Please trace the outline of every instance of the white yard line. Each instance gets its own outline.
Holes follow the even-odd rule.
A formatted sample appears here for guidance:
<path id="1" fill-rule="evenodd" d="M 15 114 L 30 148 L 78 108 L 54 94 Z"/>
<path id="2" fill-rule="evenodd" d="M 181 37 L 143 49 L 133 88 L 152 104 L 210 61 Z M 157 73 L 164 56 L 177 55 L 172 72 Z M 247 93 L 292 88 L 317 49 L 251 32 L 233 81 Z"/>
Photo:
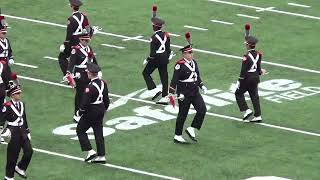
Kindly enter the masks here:
<path id="1" fill-rule="evenodd" d="M 280 67 L 302 71 L 303 71 L 320 74 L 320 71 L 304 68 L 299 67 L 295 66 L 276 63 L 265 61 L 261 61 L 265 64 L 267 64 Z M 198 52 L 225 57 L 236 59 L 242 59 L 242 57 L 233 55 L 216 52 L 194 48 L 193 51 Z M 15 16 L 7 15 L 3 15 L 9 18 L 11 18 L 28 21 L 38 23 L 44 24 L 57 26 L 61 27 L 65 27 L 67 26 L 57 24 L 55 23 L 51 23 L 43 21 L 36 20 L 25 18 Z M 138 39 L 131 39 L 135 37 L 130 37 L 122 35 L 115 34 L 111 33 L 99 32 L 97 33 L 102 34 L 109 36 L 118 37 L 126 39 L 134 40 L 143 42 L 150 43 L 150 41 L 148 40 L 142 39 L 136 38 Z M 172 47 L 181 48 L 183 48 L 183 46 L 171 44 Z M 259 8 L 262 9 L 264 8 Z"/>
<path id="2" fill-rule="evenodd" d="M 256 10 L 256 12 L 262 12 L 267 10 L 271 10 L 275 8 L 276 7 L 269 7 L 267 8 Z"/>
<path id="3" fill-rule="evenodd" d="M 125 47 L 119 46 L 108 44 L 102 44 L 100 45 L 113 48 L 120 49 L 125 49 Z"/>
<path id="4" fill-rule="evenodd" d="M 296 13 L 284 11 L 272 9 L 269 9 L 255 6 L 243 4 L 230 2 L 226 1 L 216 0 L 209 0 L 207 1 L 214 2 L 224 4 L 236 6 L 248 8 L 259 10 L 264 10 L 264 12 L 271 12 L 275 13 L 288 15 L 301 17 L 305 18 L 312 19 L 320 20 L 320 17 L 308 15 Z"/>
<path id="5" fill-rule="evenodd" d="M 43 58 L 53 60 L 58 61 L 58 58 L 48 56 L 44 56 Z"/>
<path id="6" fill-rule="evenodd" d="M 260 19 L 260 17 L 253 16 L 242 14 L 237 14 L 237 16 L 250 18 L 255 19 Z"/>
<path id="7" fill-rule="evenodd" d="M 122 170 L 138 174 L 150 176 L 159 178 L 163 179 L 172 180 L 181 180 L 181 179 L 173 177 L 157 174 L 135 169 L 122 166 L 107 163 L 105 164 L 98 164 L 100 165 L 108 167 Z M 33 148 L 34 151 L 50 155 L 61 157 L 68 159 L 70 159 L 80 161 L 84 163 L 84 159 L 79 157 L 69 155 L 55 152 L 50 151 L 42 149 L 37 148 Z M 1 144 L 6 144 L 7 146 L 7 143 L 3 143 Z"/>
<path id="8" fill-rule="evenodd" d="M 135 40 L 143 38 L 143 36 L 139 35 L 140 36 L 130 37 L 127 38 L 121 40 L 123 41 L 126 41 Z"/>
<path id="9" fill-rule="evenodd" d="M 183 26 L 186 28 L 198 30 L 202 31 L 206 31 L 209 29 L 198 27 L 187 25 Z"/>
<path id="10" fill-rule="evenodd" d="M 223 24 L 229 25 L 233 25 L 234 23 L 224 21 L 218 20 L 210 20 L 211 22 Z"/>
<path id="11" fill-rule="evenodd" d="M 37 66 L 32 65 L 21 63 L 16 63 L 15 61 L 14 65 L 16 65 L 26 67 L 35 69 L 39 67 Z"/>
<path id="12" fill-rule="evenodd" d="M 173 33 L 169 33 L 169 36 L 180 37 L 181 35 Z"/>
<path id="13" fill-rule="evenodd" d="M 316 136 L 320 137 L 320 134 L 306 131 L 290 128 L 275 125 L 263 123 L 257 123 L 257 125 L 260 125 L 273 128 L 279 129 L 292 132 L 295 132 L 308 135 Z M 57 86 L 70 88 L 68 85 L 52 82 L 34 78 L 18 75 L 19 78 L 33 81 Z M 115 94 L 109 93 L 110 96 L 118 97 L 128 99 L 139 102 L 141 102 L 149 104 L 155 104 L 155 102 L 141 99 L 129 97 L 124 96 Z M 231 120 L 238 121 L 242 122 L 242 119 L 230 116 L 214 113 L 212 113 L 208 112 L 207 114 L 211 116 L 218 117 Z"/>
<path id="14" fill-rule="evenodd" d="M 309 8 L 312 6 L 305 5 L 294 3 L 288 3 L 288 5 L 300 7 Z"/>

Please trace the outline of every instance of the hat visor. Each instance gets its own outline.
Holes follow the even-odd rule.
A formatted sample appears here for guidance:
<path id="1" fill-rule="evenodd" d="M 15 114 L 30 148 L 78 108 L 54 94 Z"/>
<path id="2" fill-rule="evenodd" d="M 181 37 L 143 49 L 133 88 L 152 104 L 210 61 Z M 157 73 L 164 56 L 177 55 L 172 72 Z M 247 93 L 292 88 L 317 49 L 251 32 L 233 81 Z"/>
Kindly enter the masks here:
<path id="1" fill-rule="evenodd" d="M 11 95 L 22 93 L 22 90 L 21 89 L 17 89 L 13 91 L 12 91 L 10 95 L 13 96 Z"/>
<path id="2" fill-rule="evenodd" d="M 90 40 L 91 39 L 90 36 L 80 36 L 79 39 L 82 40 Z"/>

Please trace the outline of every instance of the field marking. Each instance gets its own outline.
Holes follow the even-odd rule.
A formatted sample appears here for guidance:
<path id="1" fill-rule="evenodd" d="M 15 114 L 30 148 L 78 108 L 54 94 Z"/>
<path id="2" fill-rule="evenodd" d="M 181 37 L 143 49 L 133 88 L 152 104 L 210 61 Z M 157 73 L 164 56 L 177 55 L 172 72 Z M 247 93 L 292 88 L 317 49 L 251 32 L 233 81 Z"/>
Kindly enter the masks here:
<path id="1" fill-rule="evenodd" d="M 309 135 L 320 137 L 320 134 L 296 129 L 279 126 L 265 123 L 257 123 L 255 124 L 267 127 L 279 129 L 287 131 L 299 133 Z M 19 78 L 29 80 L 46 84 L 55 85 L 57 86 L 70 88 L 70 86 L 58 83 L 52 82 L 34 78 L 18 75 Z M 137 98 L 128 97 L 120 95 L 109 93 L 110 96 L 118 97 L 126 99 L 128 99 L 139 102 L 143 102 L 148 104 L 152 104 L 155 105 L 155 102 L 147 100 L 145 100 Z M 207 114 L 213 116 L 236 121 L 243 122 L 243 120 L 239 118 L 220 114 L 207 112 Z"/>
<path id="2" fill-rule="evenodd" d="M 58 58 L 48 56 L 44 56 L 43 58 L 53 60 L 58 61 Z"/>
<path id="3" fill-rule="evenodd" d="M 253 16 L 242 14 L 237 14 L 237 16 L 250 18 L 253 19 L 260 19 L 260 17 Z"/>
<path id="4" fill-rule="evenodd" d="M 108 44 L 102 44 L 100 45 L 113 48 L 120 49 L 125 49 L 125 47 L 119 46 Z"/>
<path id="5" fill-rule="evenodd" d="M 107 163 L 105 164 L 96 164 L 99 165 L 104 166 L 121 170 L 128 171 L 133 173 L 145 175 L 149 176 L 156 177 L 164 179 L 173 180 L 181 180 L 181 179 L 173 177 L 152 173 L 145 171 L 135 169 L 122 166 Z M 34 151 L 50 155 L 61 157 L 68 159 L 76 160 L 85 163 L 83 158 L 78 157 L 70 155 L 54 152 L 42 149 L 32 147 Z M 5 143 L 0 143 L 6 145 L 9 143 L 3 142 Z"/>
<path id="6" fill-rule="evenodd" d="M 169 36 L 180 37 L 181 35 L 173 33 L 169 33 Z"/>
<path id="7" fill-rule="evenodd" d="M 127 38 L 121 40 L 123 41 L 126 41 L 135 40 L 143 38 L 143 36 L 139 35 L 140 36 L 130 37 Z"/>
<path id="8" fill-rule="evenodd" d="M 308 72 L 320 74 L 320 71 L 304 68 L 299 67 L 291 65 L 288 65 L 277 63 L 265 61 L 262 61 L 262 63 L 275 66 L 282 67 L 290 69 L 298 70 Z M 193 51 L 219 56 L 231 58 L 236 59 L 242 59 L 243 57 L 227 54 L 204 50 L 193 48 Z M 25 18 L 15 16 L 7 15 L 3 15 L 9 18 L 17 19 L 32 22 L 43 24 L 51 25 L 61 27 L 67 27 L 64 25 L 59 25 L 59 24 L 42 21 Z M 108 36 L 119 37 L 124 39 L 133 38 L 127 36 L 110 33 L 102 32 L 98 32 L 99 34 L 103 34 Z M 151 42 L 149 40 L 141 39 L 131 39 L 134 40 L 149 43 Z M 180 49 L 184 47 L 183 46 L 171 44 L 172 47 L 175 47 Z"/>
<path id="9" fill-rule="evenodd" d="M 35 69 L 39 67 L 37 66 L 32 65 L 21 63 L 16 63 L 15 61 L 14 65 L 16 65 L 26 67 Z"/>
<path id="10" fill-rule="evenodd" d="M 267 7 L 269 8 L 259 9 L 261 10 L 256 10 L 256 12 L 262 12 L 268 10 L 274 9 L 276 7 Z"/>
<path id="11" fill-rule="evenodd" d="M 272 9 L 269 9 L 255 6 L 243 4 L 230 2 L 226 1 L 218 0 L 207 0 L 209 1 L 224 4 L 236 6 L 248 8 L 259 10 L 264 10 L 264 12 L 273 12 L 275 13 L 288 15 L 301 17 L 306 18 L 320 20 L 320 17 L 308 15 L 296 13 L 284 11 Z"/>
<path id="12" fill-rule="evenodd" d="M 305 5 L 294 3 L 288 3 L 288 5 L 300 7 L 309 8 L 312 6 Z"/>
<path id="13" fill-rule="evenodd" d="M 233 25 L 234 23 L 224 21 L 218 20 L 210 20 L 211 22 L 223 24 L 229 25 Z"/>
<path id="14" fill-rule="evenodd" d="M 197 27 L 188 25 L 184 25 L 185 28 L 193 29 L 197 30 L 206 31 L 209 29 Z"/>

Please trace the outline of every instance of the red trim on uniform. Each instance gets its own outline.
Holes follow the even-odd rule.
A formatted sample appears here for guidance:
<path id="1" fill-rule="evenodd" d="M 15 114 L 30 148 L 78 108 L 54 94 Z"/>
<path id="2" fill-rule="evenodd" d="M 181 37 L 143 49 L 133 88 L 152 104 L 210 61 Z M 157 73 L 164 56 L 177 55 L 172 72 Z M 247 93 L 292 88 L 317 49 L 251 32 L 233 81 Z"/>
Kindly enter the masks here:
<path id="1" fill-rule="evenodd" d="M 84 12 L 80 13 L 85 16 L 89 15 L 88 14 Z"/>
<path id="2" fill-rule="evenodd" d="M 71 47 L 74 49 L 78 49 L 82 48 L 78 45 L 74 46 Z"/>
<path id="3" fill-rule="evenodd" d="M 17 73 L 13 72 L 12 71 L 11 76 L 12 80 L 16 80 L 17 78 Z"/>
<path id="4" fill-rule="evenodd" d="M 4 19 L 6 18 L 4 16 L 0 16 L 0 21 Z"/>
<path id="5" fill-rule="evenodd" d="M 186 60 L 182 59 L 176 62 L 178 63 L 175 64 L 184 64 L 186 62 L 184 61 Z"/>
<path id="6" fill-rule="evenodd" d="M 6 61 L 7 60 L 0 60 L 0 64 L 1 62 L 3 65 L 7 64 Z"/>
<path id="7" fill-rule="evenodd" d="M 164 32 L 164 34 L 167 38 L 171 38 L 169 36 L 169 33 L 168 32 Z"/>
<path id="8" fill-rule="evenodd" d="M 4 106 L 11 106 L 12 104 L 12 102 L 10 101 L 6 102 L 5 101 Z"/>
<path id="9" fill-rule="evenodd" d="M 91 40 L 89 39 L 91 39 L 89 35 L 85 35 L 87 36 L 80 36 L 79 39 Z"/>

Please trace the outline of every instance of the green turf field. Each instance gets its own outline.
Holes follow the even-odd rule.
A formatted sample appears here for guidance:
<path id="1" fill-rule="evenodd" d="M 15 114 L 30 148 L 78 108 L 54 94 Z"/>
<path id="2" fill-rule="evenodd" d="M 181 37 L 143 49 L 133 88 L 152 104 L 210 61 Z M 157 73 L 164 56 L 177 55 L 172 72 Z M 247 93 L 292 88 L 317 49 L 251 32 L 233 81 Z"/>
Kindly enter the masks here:
<path id="1" fill-rule="evenodd" d="M 104 33 L 96 34 L 91 43 L 103 72 L 103 77 L 107 80 L 113 103 L 105 118 L 105 135 L 108 165 L 89 165 L 79 161 L 86 154 L 81 152 L 75 131 L 76 124 L 72 124 L 74 92 L 59 83 L 62 77 L 57 60 L 43 58 L 46 56 L 56 58 L 59 52 L 59 45 L 64 41 L 66 28 L 60 26 L 65 24 L 70 12 L 67 0 L 44 1 L 40 0 L 0 0 L 0 6 L 3 14 L 7 15 L 7 21 L 10 27 L 7 34 L 13 48 L 16 62 L 38 66 L 34 69 L 13 64 L 12 69 L 18 73 L 24 91 L 23 98 L 27 105 L 28 122 L 32 132 L 32 145 L 37 148 L 27 173 L 30 180 L 123 180 L 176 179 L 199 180 L 239 180 L 259 176 L 274 176 L 297 180 L 320 180 L 319 116 L 320 94 L 319 76 L 320 72 L 319 49 L 320 9 L 318 0 L 294 0 L 295 3 L 311 6 L 310 8 L 287 5 L 293 1 L 281 0 L 260 1 L 252 0 L 228 0 L 224 1 L 192 0 L 104 0 L 84 1 L 83 11 L 88 13 L 90 24 L 102 27 Z M 176 110 L 169 106 L 156 106 L 145 92 L 145 83 L 142 76 L 143 62 L 149 52 L 148 39 L 153 34 L 150 21 L 152 4 L 158 4 L 158 15 L 167 21 L 167 25 L 164 30 L 181 36 L 171 36 L 172 49 L 178 54 L 169 65 L 171 79 L 175 61 L 181 57 L 177 47 L 187 45 L 183 34 L 190 30 L 195 50 L 194 55 L 200 67 L 201 77 L 210 91 L 204 98 L 209 109 L 203 127 L 199 133 L 199 143 L 186 146 L 177 145 L 172 142 L 175 124 Z M 238 77 L 241 64 L 241 58 L 245 51 L 243 40 L 245 22 L 252 24 L 252 34 L 258 37 L 260 41 L 257 48 L 263 52 L 263 67 L 271 73 L 261 78 L 260 89 L 263 123 L 259 125 L 239 122 L 241 117 L 233 97 L 231 87 Z M 0 178 L 4 177 L 6 156 L 6 145 L 0 145 Z M 185 28 L 184 25 L 206 28 L 206 31 Z M 124 49 L 105 47 L 100 44 L 107 44 L 124 47 Z M 189 126 L 194 115 L 192 111 L 184 127 Z M 216 20 L 232 23 L 232 25 L 210 22 Z M 260 19 L 237 16 L 237 14 L 253 16 Z M 156 70 L 153 77 L 159 83 L 158 74 Z M 139 39 L 127 39 L 137 36 L 144 36 Z"/>

